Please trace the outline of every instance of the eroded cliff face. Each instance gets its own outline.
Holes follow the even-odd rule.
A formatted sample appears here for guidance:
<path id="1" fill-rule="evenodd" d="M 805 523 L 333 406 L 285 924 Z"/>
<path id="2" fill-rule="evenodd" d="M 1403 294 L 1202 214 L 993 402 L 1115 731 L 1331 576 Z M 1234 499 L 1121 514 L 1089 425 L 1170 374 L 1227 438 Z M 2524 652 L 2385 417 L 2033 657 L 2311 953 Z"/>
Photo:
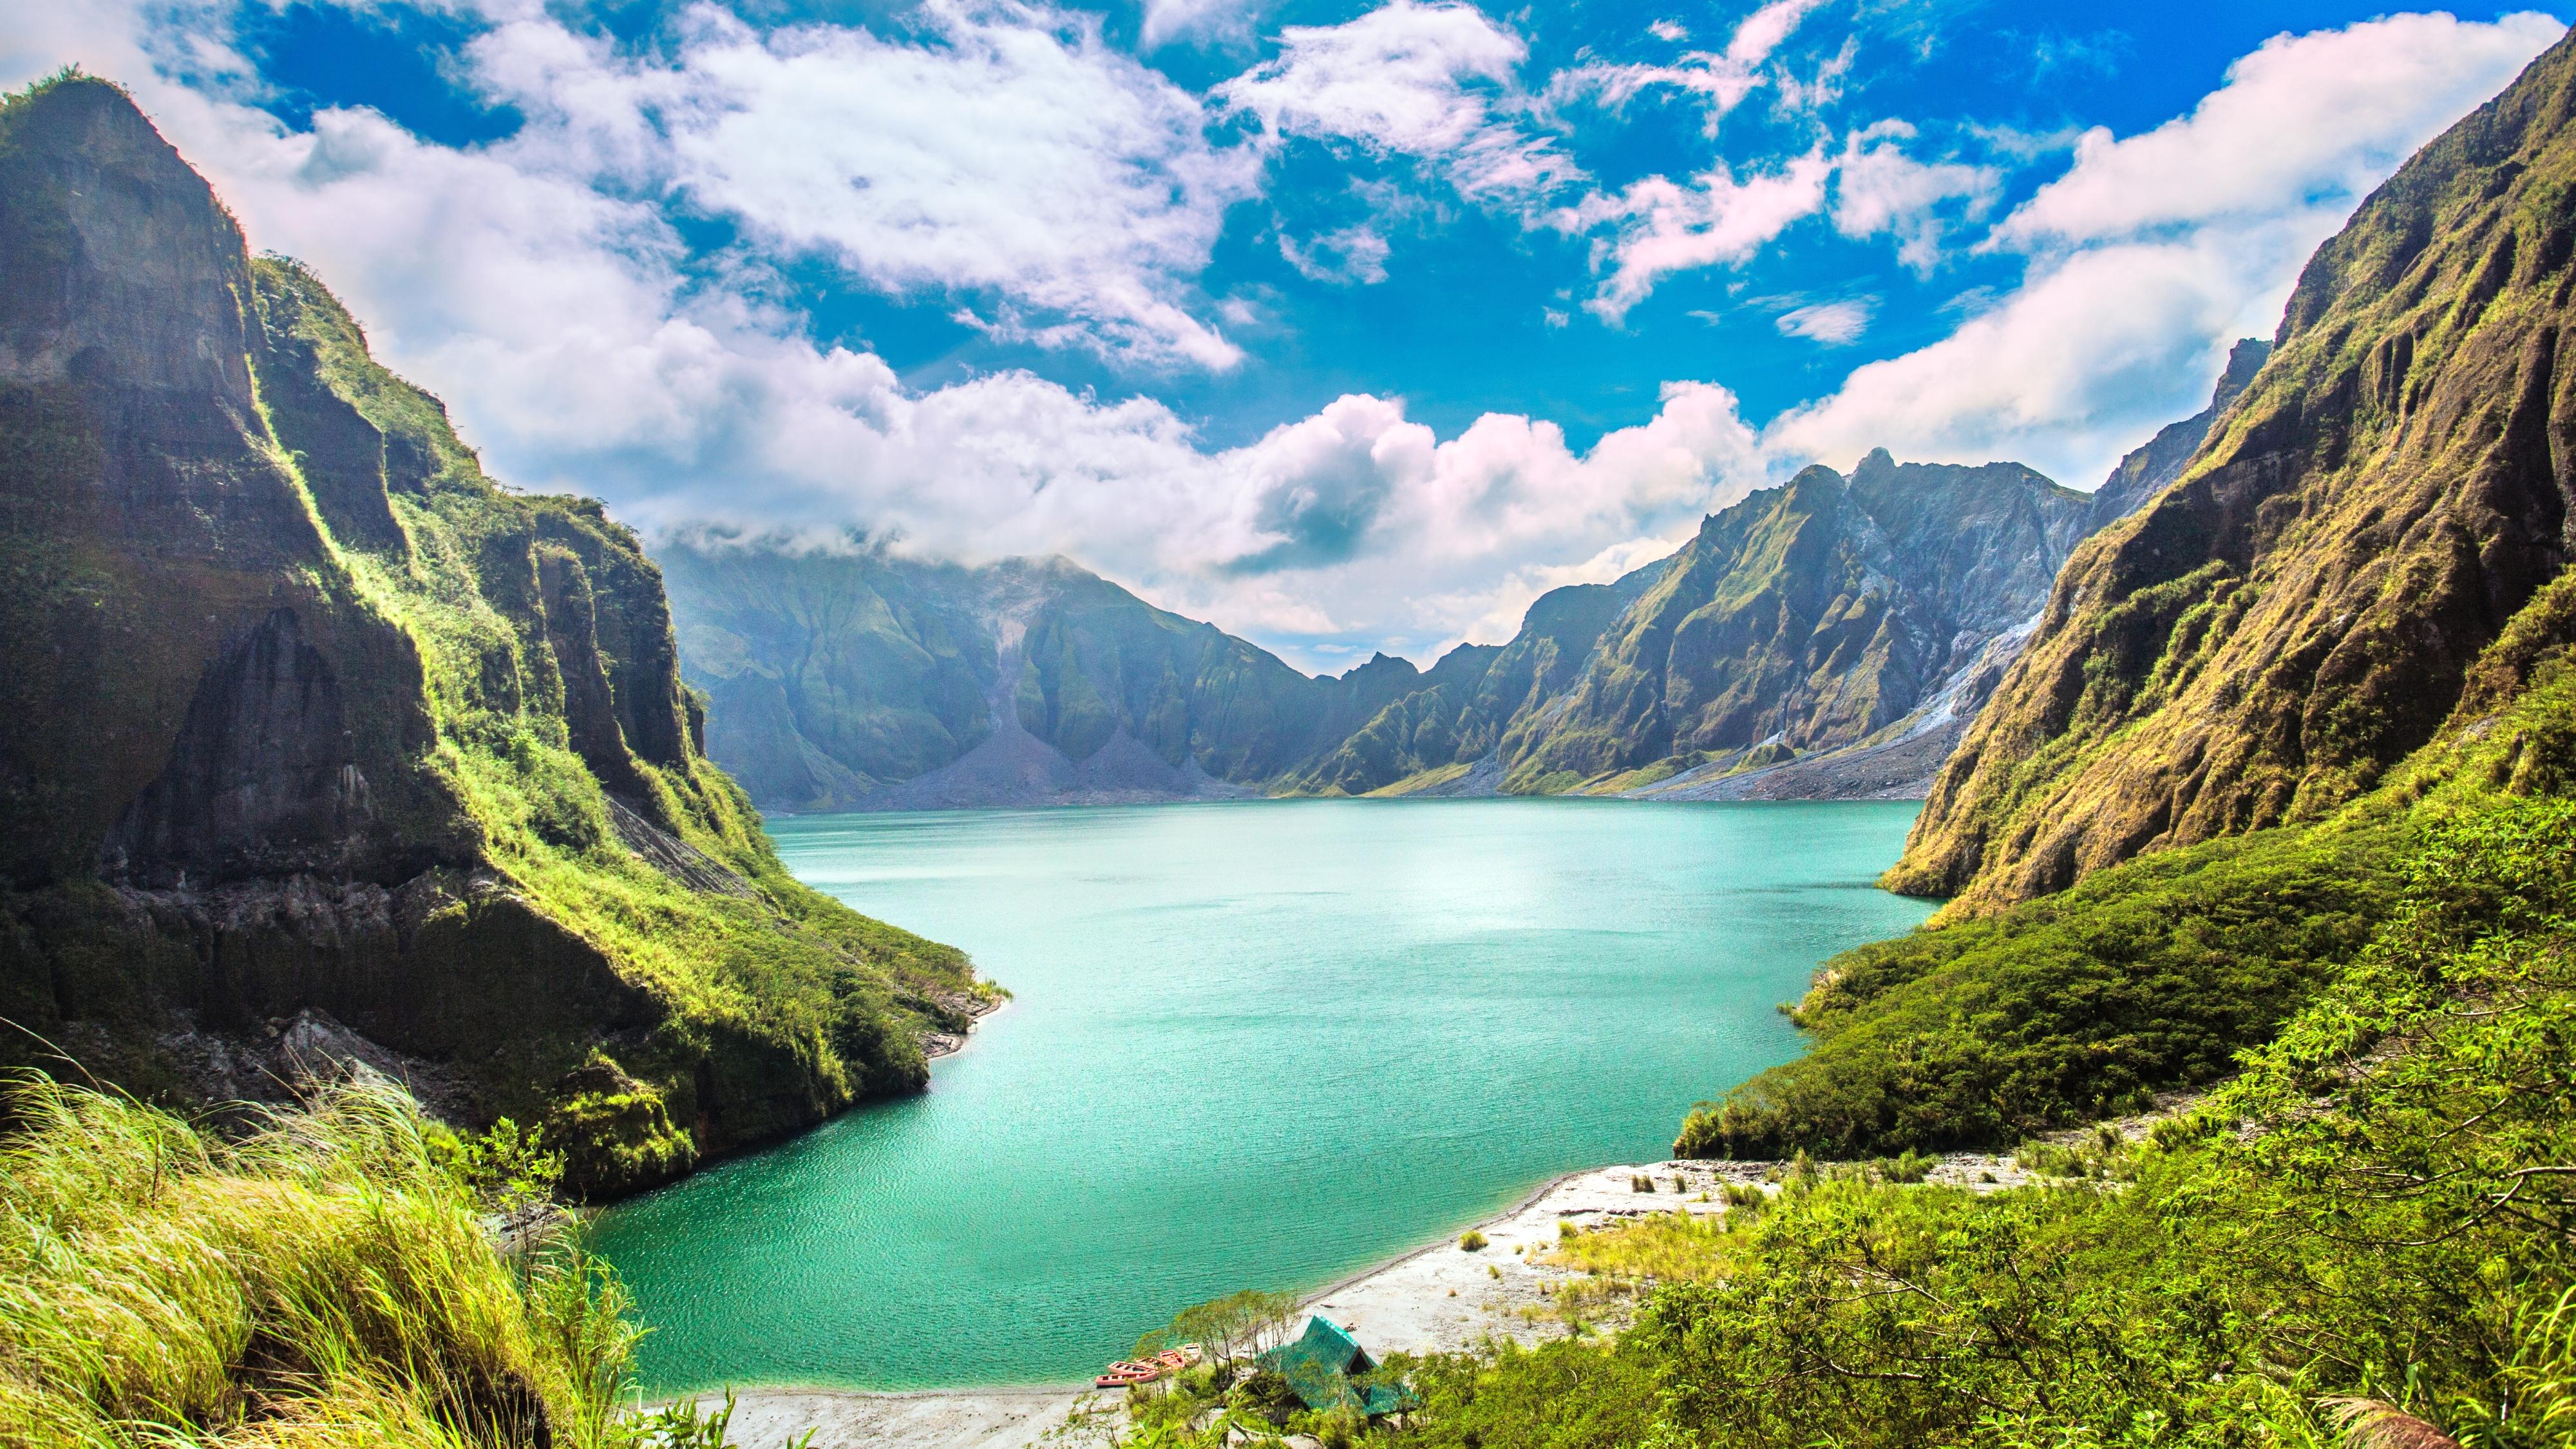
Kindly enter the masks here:
<path id="1" fill-rule="evenodd" d="M 258 1032 L 317 1009 L 389 1049 L 454 1067 L 476 1113 L 507 1111 L 577 1137 L 582 1123 L 666 1123 L 654 1142 L 574 1141 L 598 1192 L 622 1190 L 924 1079 L 921 1038 L 966 1020 L 972 977 L 957 953 L 854 916 L 786 879 L 739 792 L 702 758 L 656 569 L 594 502 L 501 494 L 429 397 L 376 366 L 348 313 L 297 264 L 249 257 L 240 231 L 191 169 L 112 85 L 77 77 L 40 87 L 0 108 L 0 678 L 0 1015 L 56 1041 L 80 1044 L 85 1066 L 153 1090 L 185 1087 L 176 1035 Z M 583 1081 L 636 1081 L 654 1110 L 583 1113 Z"/>
<path id="2" fill-rule="evenodd" d="M 1813 466 L 1781 488 L 1763 490 L 1713 516 L 1606 633 L 1562 708 L 1517 720 L 1503 745 L 1514 789 L 1625 787 L 1643 770 L 1669 774 L 1764 748 L 1782 757 L 1854 745 L 1907 718 L 2035 611 L 2058 564 L 2084 531 L 2088 500 L 2018 465 L 1900 465 L 1878 450 L 1848 478 Z"/>
<path id="3" fill-rule="evenodd" d="M 2565 348 L 2576 242 L 2576 49 L 2562 41 L 2510 88 L 2411 159 L 2310 262 L 2293 294 L 2271 358 L 2176 485 L 2078 550 L 2054 590 L 2039 634 L 1939 780 L 1890 885 L 1985 909 L 2061 888 L 2089 871 L 2148 850 L 2320 815 L 2366 791 L 2388 766 L 2427 741 L 2460 699 L 2467 667 L 2566 564 L 2576 468 L 2576 361 Z"/>

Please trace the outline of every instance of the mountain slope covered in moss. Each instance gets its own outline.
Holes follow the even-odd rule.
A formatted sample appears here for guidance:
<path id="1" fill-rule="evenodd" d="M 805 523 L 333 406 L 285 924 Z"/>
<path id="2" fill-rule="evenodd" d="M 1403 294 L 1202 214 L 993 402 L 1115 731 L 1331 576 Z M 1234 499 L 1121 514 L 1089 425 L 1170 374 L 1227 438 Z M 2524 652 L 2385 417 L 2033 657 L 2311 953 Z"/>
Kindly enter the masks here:
<path id="1" fill-rule="evenodd" d="M 979 991 L 961 953 L 853 914 L 786 876 L 741 791 L 702 755 L 700 710 L 683 688 L 657 569 L 594 501 L 508 494 L 488 479 L 435 400 L 377 366 L 350 315 L 299 265 L 249 254 L 230 214 L 119 90 L 75 75 L 8 99 L 0 121 L 0 746 L 0 1004 L 7 1059 L 61 1061 L 171 1095 L 265 1078 L 287 1021 L 321 1012 L 449 1086 L 461 1112 L 545 1122 L 572 1157 L 576 1186 L 614 1193 L 799 1128 L 860 1100 L 923 1086 L 925 1039 L 965 1028 Z"/>
<path id="2" fill-rule="evenodd" d="M 2561 344 L 2576 278 L 2575 67 L 2561 50 L 2407 162 L 2309 262 L 2290 301 L 2272 356 L 2178 483 L 2080 549 L 2056 585 L 2040 630 L 1937 783 L 1890 884 L 1981 910 L 2046 893 L 2135 854 L 2327 814 L 2371 789 L 2392 765 L 2433 739 L 2464 693 L 2471 665 L 2567 562 L 2576 368 Z"/>

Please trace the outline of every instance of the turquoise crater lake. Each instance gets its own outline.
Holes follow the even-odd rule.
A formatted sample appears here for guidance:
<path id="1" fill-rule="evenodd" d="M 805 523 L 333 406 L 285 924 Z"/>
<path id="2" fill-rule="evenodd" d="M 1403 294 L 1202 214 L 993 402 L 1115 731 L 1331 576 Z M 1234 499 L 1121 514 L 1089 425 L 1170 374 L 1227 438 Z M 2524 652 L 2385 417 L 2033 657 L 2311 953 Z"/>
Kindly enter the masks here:
<path id="1" fill-rule="evenodd" d="M 1661 1157 L 1688 1106 L 1798 1052 L 1797 1033 L 1775 1012 L 1831 953 L 1912 928 L 1930 907 L 1873 889 L 1918 808 L 1911 802 L 1672 805 L 1509 799 L 1430 802 L 1333 801 L 791 818 L 771 822 L 790 869 L 861 910 L 964 947 L 1017 998 L 935 1071 L 927 1096 L 866 1110 L 605 1213 L 597 1237 L 652 1327 L 642 1366 L 654 1389 L 793 1383 L 890 1389 L 1084 1380 L 1179 1307 L 1242 1287 L 1313 1287 L 1479 1218 L 1558 1172 Z"/>

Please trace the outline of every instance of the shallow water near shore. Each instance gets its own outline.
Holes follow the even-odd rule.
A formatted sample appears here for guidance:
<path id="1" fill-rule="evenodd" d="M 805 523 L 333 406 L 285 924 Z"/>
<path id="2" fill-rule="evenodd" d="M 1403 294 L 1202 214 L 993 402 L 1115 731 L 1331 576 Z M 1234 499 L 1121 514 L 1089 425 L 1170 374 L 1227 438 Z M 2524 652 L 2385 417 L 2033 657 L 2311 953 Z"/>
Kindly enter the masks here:
<path id="1" fill-rule="evenodd" d="M 1779 1013 L 1825 956 L 1914 927 L 1931 907 L 1874 890 L 1917 810 L 1913 801 L 1656 805 L 1547 799 L 1422 802 L 1328 801 L 789 818 L 770 822 L 791 870 L 860 910 L 965 948 L 1016 996 L 917 1098 L 855 1112 L 779 1148 L 728 1163 L 603 1215 L 596 1242 L 625 1276 L 647 1325 L 643 1374 L 654 1391 L 786 1383 L 889 1389 L 1058 1382 L 1086 1378 L 1181 1306 L 1244 1287 L 1311 1288 L 1489 1214 L 1554 1174 L 1599 1163 L 1661 1159 L 1687 1107 L 1800 1050 Z"/>

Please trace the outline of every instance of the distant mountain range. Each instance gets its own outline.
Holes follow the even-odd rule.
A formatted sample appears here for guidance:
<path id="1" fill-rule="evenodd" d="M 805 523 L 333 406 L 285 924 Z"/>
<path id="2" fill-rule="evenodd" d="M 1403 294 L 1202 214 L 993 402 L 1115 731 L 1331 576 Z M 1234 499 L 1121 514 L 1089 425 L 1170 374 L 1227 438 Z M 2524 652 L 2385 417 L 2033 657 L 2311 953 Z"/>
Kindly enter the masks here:
<path id="1" fill-rule="evenodd" d="M 1339 677 L 1308 677 L 1254 644 L 1162 610 L 1064 559 L 1015 559 L 975 568 L 906 558 L 859 541 L 823 546 L 685 530 L 657 543 L 687 679 L 707 696 L 707 749 L 767 810 L 797 812 L 1119 802 L 1261 795 L 1621 794 L 1656 798 L 1919 797 L 2026 637 L 2075 544 L 2169 485 L 2269 349 L 2240 342 L 2209 409 L 2163 430 L 2088 497 L 2016 464 L 1906 465 L 1875 451 L 1846 477 L 1819 466 L 1713 514 L 1678 553 L 1611 583 L 1563 587 L 1537 599 L 1509 643 L 1454 647 L 1427 671 L 1383 654 Z"/>

